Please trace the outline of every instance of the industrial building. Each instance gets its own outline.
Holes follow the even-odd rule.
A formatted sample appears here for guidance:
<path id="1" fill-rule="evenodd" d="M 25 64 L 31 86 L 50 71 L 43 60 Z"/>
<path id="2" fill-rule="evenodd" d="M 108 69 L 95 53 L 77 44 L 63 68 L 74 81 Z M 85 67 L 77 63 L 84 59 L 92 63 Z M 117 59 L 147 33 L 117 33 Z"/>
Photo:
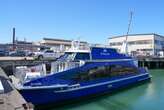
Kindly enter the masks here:
<path id="1" fill-rule="evenodd" d="M 0 49 L 3 50 L 11 51 L 17 49 L 15 50 L 25 50 L 33 52 L 35 51 L 47 49 L 51 49 L 55 51 L 56 52 L 62 53 L 71 48 L 72 42 L 72 40 L 57 39 L 51 38 L 44 38 L 39 42 L 31 42 L 16 40 L 15 39 L 14 44 L 12 43 L 4 44 L 0 44 Z M 82 41 L 79 42 L 80 48 L 81 49 L 87 49 L 89 46 L 90 45 L 86 42 Z M 13 48 L 14 46 L 14 49 Z"/>
<path id="2" fill-rule="evenodd" d="M 43 39 L 40 43 L 41 46 L 50 47 L 52 48 L 50 49 L 52 49 L 56 52 L 63 52 L 71 48 L 72 42 L 72 40 L 57 39 L 51 38 L 43 38 Z M 79 41 L 79 44 L 81 49 L 85 49 L 89 47 L 88 46 L 89 44 L 87 42 L 83 41 Z"/>
<path id="3" fill-rule="evenodd" d="M 37 45 L 33 42 L 19 41 L 15 41 L 14 48 L 13 50 L 13 43 L 4 44 L 0 44 L 0 49 L 3 50 L 12 51 L 16 49 L 17 50 L 28 50 L 34 52 L 32 51 L 37 51 L 39 47 L 40 48 L 43 46 Z"/>
<path id="4" fill-rule="evenodd" d="M 159 56 L 162 51 L 163 53 L 164 49 L 164 36 L 153 33 L 148 33 L 150 34 L 129 34 L 127 38 L 127 45 L 128 53 L 132 55 L 151 56 Z M 110 47 L 115 48 L 119 51 L 120 51 L 122 47 L 123 41 L 125 41 L 126 37 L 126 35 L 122 35 L 120 36 L 115 36 L 108 38 L 108 40 Z"/>

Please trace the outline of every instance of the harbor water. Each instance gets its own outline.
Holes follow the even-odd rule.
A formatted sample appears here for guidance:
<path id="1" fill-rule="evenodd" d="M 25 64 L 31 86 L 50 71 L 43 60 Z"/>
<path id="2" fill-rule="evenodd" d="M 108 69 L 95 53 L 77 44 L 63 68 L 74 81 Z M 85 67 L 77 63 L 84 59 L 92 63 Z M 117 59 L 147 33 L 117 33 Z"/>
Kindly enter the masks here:
<path id="1" fill-rule="evenodd" d="M 164 69 L 153 69 L 155 70 L 150 70 L 150 72 L 152 76 L 152 81 L 147 83 L 142 84 L 134 87 L 119 91 L 119 92 L 113 94 L 109 94 L 102 96 L 97 97 L 93 99 L 84 100 L 80 102 L 78 102 L 71 104 L 65 105 L 61 107 L 57 108 L 55 107 L 52 109 L 48 109 L 51 110 L 163 110 L 164 106 Z"/>

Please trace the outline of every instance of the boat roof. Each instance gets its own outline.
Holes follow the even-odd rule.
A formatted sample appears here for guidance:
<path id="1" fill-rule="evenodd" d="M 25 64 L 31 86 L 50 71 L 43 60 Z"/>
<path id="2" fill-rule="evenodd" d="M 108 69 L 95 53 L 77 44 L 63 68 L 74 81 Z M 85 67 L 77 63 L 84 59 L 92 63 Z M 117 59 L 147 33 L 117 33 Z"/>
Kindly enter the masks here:
<path id="1" fill-rule="evenodd" d="M 101 47 L 97 46 L 99 47 L 95 46 L 90 46 L 89 49 L 72 49 L 72 48 L 68 50 L 64 51 L 67 53 L 71 52 L 74 53 L 79 53 L 77 52 L 82 53 L 89 53 L 93 50 L 92 49 L 98 48 L 96 49 L 104 49 L 117 50 L 114 48 L 105 47 Z"/>
<path id="2" fill-rule="evenodd" d="M 67 53 L 90 53 L 90 50 L 81 50 L 77 49 L 73 50 L 71 49 L 64 52 Z"/>

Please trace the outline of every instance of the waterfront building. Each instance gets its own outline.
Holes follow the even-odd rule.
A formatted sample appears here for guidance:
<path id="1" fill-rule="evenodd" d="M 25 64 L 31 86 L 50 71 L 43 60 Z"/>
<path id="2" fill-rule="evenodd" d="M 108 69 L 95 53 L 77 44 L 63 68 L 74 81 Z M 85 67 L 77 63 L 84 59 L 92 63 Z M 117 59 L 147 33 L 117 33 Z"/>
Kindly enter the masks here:
<path id="1" fill-rule="evenodd" d="M 37 51 L 38 47 L 39 48 L 41 47 L 39 45 L 35 45 L 35 43 L 34 42 L 20 41 L 16 40 L 15 43 L 16 41 L 16 49 L 21 50 L 35 51 Z"/>
<path id="2" fill-rule="evenodd" d="M 39 47 L 40 48 L 44 46 L 40 46 L 40 45 L 33 42 L 21 41 L 17 41 L 19 40 L 15 41 L 15 45 L 14 46 L 15 46 L 15 50 L 24 50 L 31 51 L 34 52 L 32 51 L 37 51 Z M 0 49 L 3 50 L 12 51 L 13 50 L 13 44 L 11 43 L 8 43 L 4 44 L 0 44 Z"/>
<path id="3" fill-rule="evenodd" d="M 153 33 L 148 33 L 150 34 L 129 34 L 128 37 L 127 41 L 128 43 L 127 42 L 128 53 L 132 55 L 150 56 L 159 56 L 160 52 L 164 51 L 164 36 Z M 110 47 L 115 48 L 119 51 L 121 50 L 123 42 L 126 38 L 126 35 L 122 35 L 120 36 L 113 36 L 109 38 L 108 37 L 108 42 L 110 46 Z"/>
<path id="4" fill-rule="evenodd" d="M 44 39 L 39 42 L 31 42 L 16 40 L 14 45 L 16 50 L 24 50 L 33 51 L 31 52 L 35 51 L 47 49 L 55 50 L 53 51 L 63 53 L 67 50 L 70 49 L 72 44 L 72 40 L 57 39 L 51 38 L 42 38 Z M 3 50 L 12 51 L 13 49 L 13 43 L 8 43 L 6 44 L 0 44 L 0 49 Z M 79 42 L 79 45 L 80 49 L 88 49 L 89 47 L 89 43 L 85 42 L 86 41 L 75 41 L 75 43 L 78 43 Z"/>
<path id="5" fill-rule="evenodd" d="M 72 42 L 72 40 L 59 39 L 51 38 L 43 38 L 43 39 L 40 43 L 40 45 L 47 47 L 49 47 L 56 52 L 63 52 L 71 48 Z M 89 45 L 87 42 L 83 41 L 79 41 L 80 49 L 87 49 Z"/>

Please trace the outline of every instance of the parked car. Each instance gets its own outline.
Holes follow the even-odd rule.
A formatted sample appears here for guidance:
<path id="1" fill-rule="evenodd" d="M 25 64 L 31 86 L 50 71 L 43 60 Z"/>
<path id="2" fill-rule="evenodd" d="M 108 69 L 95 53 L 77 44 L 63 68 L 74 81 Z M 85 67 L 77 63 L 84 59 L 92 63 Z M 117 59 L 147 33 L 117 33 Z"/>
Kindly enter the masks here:
<path id="1" fill-rule="evenodd" d="M 22 57 L 26 56 L 26 52 L 25 51 L 15 50 L 17 51 L 13 51 L 9 53 L 9 56 L 18 56 Z"/>
<path id="2" fill-rule="evenodd" d="M 158 55 L 160 58 L 164 58 L 164 51 L 160 51 L 159 53 L 158 51 Z"/>
<path id="3" fill-rule="evenodd" d="M 26 56 L 30 57 L 34 56 L 34 53 L 33 52 L 29 52 L 25 54 L 27 55 Z"/>
<path id="4" fill-rule="evenodd" d="M 34 58 L 36 58 L 40 60 L 49 58 L 56 59 L 58 57 L 57 53 L 56 53 L 52 50 L 43 50 L 45 51 L 35 52 L 34 53 Z"/>
<path id="5" fill-rule="evenodd" d="M 4 50 L 0 50 L 0 56 L 6 56 L 10 53 L 8 51 Z"/>
<path id="6" fill-rule="evenodd" d="M 25 54 L 25 56 L 32 57 L 34 54 L 32 51 L 28 50 L 24 50 Z"/>

